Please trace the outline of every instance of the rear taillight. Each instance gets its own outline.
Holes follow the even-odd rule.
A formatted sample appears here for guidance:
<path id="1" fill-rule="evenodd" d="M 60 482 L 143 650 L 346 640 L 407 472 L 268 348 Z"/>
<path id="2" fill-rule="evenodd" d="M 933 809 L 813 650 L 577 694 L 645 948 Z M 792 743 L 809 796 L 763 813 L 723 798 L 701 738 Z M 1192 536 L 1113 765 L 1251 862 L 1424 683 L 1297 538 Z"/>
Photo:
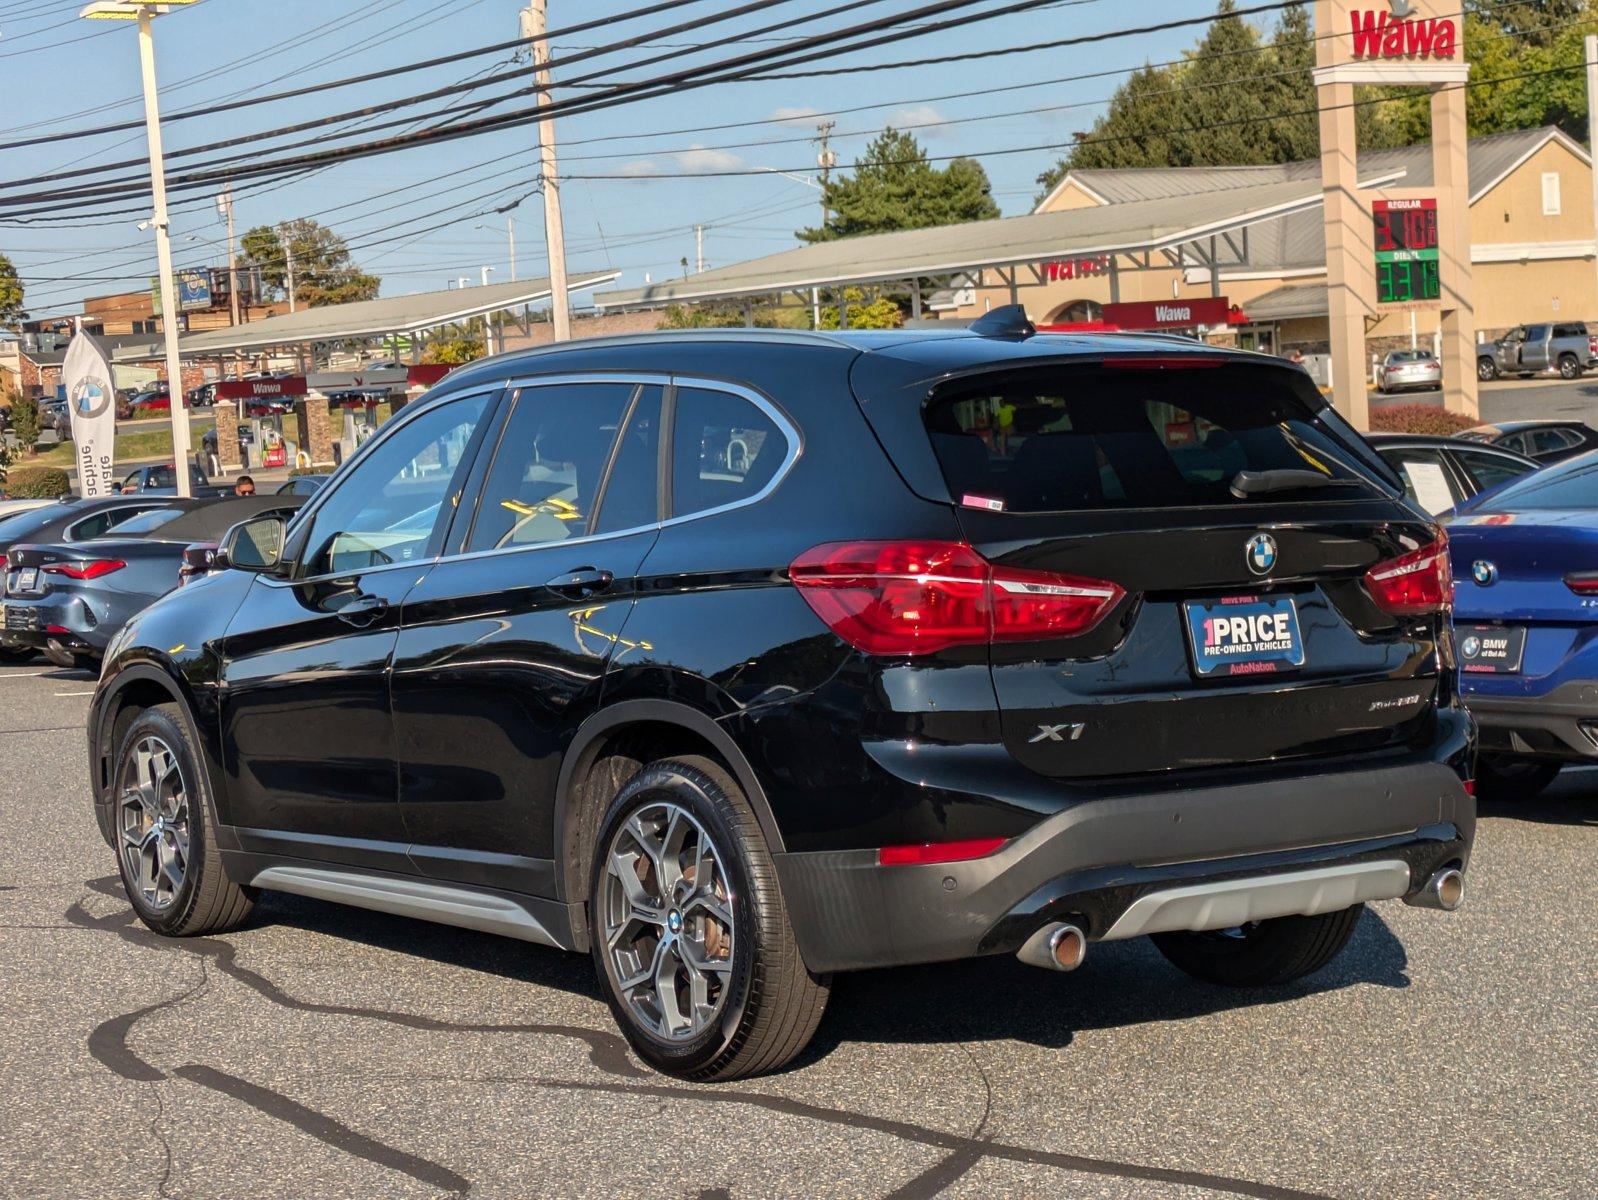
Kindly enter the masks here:
<path id="1" fill-rule="evenodd" d="M 1564 581 L 1569 589 L 1578 595 L 1589 596 L 1598 595 L 1598 572 L 1583 572 L 1568 574 L 1564 577 Z"/>
<path id="2" fill-rule="evenodd" d="M 122 560 L 105 559 L 107 560 L 94 560 L 84 563 L 58 563 L 45 565 L 40 569 L 47 574 L 56 574 L 79 580 L 94 580 L 124 568 L 127 564 Z"/>
<path id="3" fill-rule="evenodd" d="M 1598 335 L 1589 335 L 1589 358 L 1598 358 Z"/>
<path id="4" fill-rule="evenodd" d="M 965 543 L 935 541 L 839 542 L 816 547 L 799 556 L 790 567 L 791 579 L 811 608 L 844 640 L 869 654 L 921 655 L 954 646 L 999 641 L 1028 641 L 1080 635 L 1095 626 L 1125 594 L 1115 583 L 1048 572 L 1016 569 L 989 562 Z"/>
<path id="5" fill-rule="evenodd" d="M 1396 558 L 1378 564 L 1365 573 L 1365 584 L 1375 602 L 1389 614 L 1404 616 L 1420 615 L 1449 611 L 1453 600 L 1453 584 L 1446 535 L 1440 531 L 1435 541 Z"/>
<path id="6" fill-rule="evenodd" d="M 8 563 L 8 557 L 6 553 L 0 552 L 0 571 L 6 570 Z"/>

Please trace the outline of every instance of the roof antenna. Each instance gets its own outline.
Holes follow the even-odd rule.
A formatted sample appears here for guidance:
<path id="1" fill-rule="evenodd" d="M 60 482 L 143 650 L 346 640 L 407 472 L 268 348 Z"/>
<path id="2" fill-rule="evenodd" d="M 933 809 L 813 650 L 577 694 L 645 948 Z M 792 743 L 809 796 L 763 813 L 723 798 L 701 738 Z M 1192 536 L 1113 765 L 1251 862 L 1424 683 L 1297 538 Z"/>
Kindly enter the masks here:
<path id="1" fill-rule="evenodd" d="M 968 326 L 969 332 L 983 337 L 998 338 L 1007 338 L 1019 340 L 1029 338 L 1036 334 L 1036 328 L 1028 318 L 1023 305 L 1013 304 L 993 308 Z"/>

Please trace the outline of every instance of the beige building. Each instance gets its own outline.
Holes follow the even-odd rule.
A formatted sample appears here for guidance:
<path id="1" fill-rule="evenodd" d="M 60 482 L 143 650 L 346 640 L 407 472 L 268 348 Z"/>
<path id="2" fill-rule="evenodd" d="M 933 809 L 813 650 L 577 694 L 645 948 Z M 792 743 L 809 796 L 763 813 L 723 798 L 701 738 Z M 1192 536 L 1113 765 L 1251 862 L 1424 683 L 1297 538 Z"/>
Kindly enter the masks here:
<path id="1" fill-rule="evenodd" d="M 1530 321 L 1598 319 L 1598 268 L 1595 264 L 1591 165 L 1586 149 L 1553 127 L 1471 139 L 1469 150 L 1470 229 L 1478 338 Z M 1206 330 L 1208 335 L 1266 351 L 1324 353 L 1328 339 L 1324 226 L 1319 206 L 1252 225 L 1219 254 L 1218 280 L 1207 266 L 1154 261 L 1149 270 L 1117 270 L 1113 279 L 1103 258 L 1039 262 L 1015 294 L 1035 323 L 1047 325 L 1099 322 L 1107 303 L 1165 303 L 1223 296 L 1232 311 L 1229 332 Z M 1070 171 L 1034 211 L 1048 213 L 1183 196 L 1214 197 L 1228 189 L 1292 180 L 1319 180 L 1320 163 L 1312 161 L 1274 166 Z M 1362 153 L 1358 170 L 1364 184 L 1405 190 L 1424 189 L 1432 184 L 1430 146 Z M 1011 301 L 1011 288 L 985 276 L 978 285 L 957 292 L 950 316 L 969 317 Z M 1391 313 L 1369 331 L 1372 352 L 1411 341 L 1411 313 Z M 1415 339 L 1429 346 L 1439 314 L 1424 309 L 1413 313 Z"/>

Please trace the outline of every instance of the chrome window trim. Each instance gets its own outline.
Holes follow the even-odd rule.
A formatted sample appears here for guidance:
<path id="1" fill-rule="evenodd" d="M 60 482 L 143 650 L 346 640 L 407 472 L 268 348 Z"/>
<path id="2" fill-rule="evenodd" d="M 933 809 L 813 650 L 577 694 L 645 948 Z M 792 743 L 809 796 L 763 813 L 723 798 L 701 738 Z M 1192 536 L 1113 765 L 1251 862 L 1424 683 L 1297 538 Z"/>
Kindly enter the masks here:
<path id="1" fill-rule="evenodd" d="M 544 542 L 443 555 L 428 562 L 437 564 L 587 545 L 686 523 L 759 503 L 778 488 L 803 452 L 802 435 L 786 414 L 765 396 L 749 386 L 724 380 L 677 374 L 640 372 L 594 372 L 509 378 L 502 384 L 506 391 L 536 387 L 592 383 L 607 383 L 699 388 L 727 393 L 748 401 L 768 417 L 783 435 L 787 444 L 786 456 L 771 480 L 752 496 L 720 506 L 641 525 L 554 542 Z M 675 437 L 675 412 L 671 434 Z"/>

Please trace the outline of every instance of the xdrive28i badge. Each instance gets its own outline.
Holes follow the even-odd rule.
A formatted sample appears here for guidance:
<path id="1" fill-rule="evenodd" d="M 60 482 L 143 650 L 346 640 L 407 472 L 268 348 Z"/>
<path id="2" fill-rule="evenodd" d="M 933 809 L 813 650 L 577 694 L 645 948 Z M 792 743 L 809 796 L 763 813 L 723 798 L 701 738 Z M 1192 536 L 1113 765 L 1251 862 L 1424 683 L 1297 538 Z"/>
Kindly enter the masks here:
<path id="1" fill-rule="evenodd" d="M 1276 563 L 1278 555 L 1277 545 L 1273 537 L 1264 533 L 1257 533 L 1246 543 L 1245 554 L 1247 565 L 1252 573 L 1258 575 L 1268 574 Z"/>

